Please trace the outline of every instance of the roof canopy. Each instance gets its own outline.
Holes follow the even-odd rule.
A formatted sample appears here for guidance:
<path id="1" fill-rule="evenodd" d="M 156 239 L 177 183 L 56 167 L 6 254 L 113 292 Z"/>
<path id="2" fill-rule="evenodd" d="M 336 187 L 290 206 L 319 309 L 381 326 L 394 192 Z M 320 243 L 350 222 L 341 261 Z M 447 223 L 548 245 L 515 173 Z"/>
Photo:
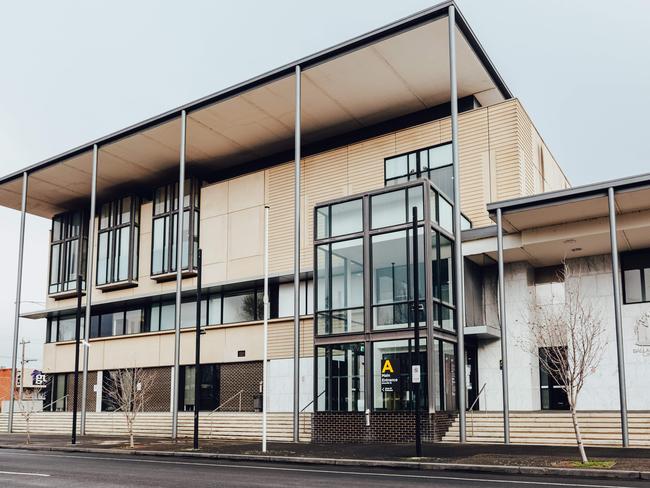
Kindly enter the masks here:
<path id="1" fill-rule="evenodd" d="M 508 234 L 504 239 L 505 261 L 528 261 L 537 266 L 557 264 L 566 258 L 600 255 L 610 253 L 608 189 L 613 188 L 615 195 L 615 205 L 617 217 L 617 241 L 620 252 L 646 248 L 650 247 L 650 173 L 633 177 L 614 180 L 488 204 L 488 210 L 493 220 L 496 220 L 496 209 L 501 209 L 504 229 Z M 496 246 L 495 241 L 486 247 L 478 244 L 476 249 L 496 259 Z"/>
<path id="2" fill-rule="evenodd" d="M 215 179 L 238 166 L 243 170 L 266 159 L 273 160 L 286 153 L 286 160 L 290 160 L 294 142 L 295 66 L 302 68 L 302 141 L 304 145 L 314 144 L 352 131 L 365 129 L 398 117 L 418 112 L 449 102 L 448 8 L 453 2 L 446 2 L 437 6 L 321 52 L 87 144 L 0 179 L 0 205 L 20 209 L 22 171 L 29 171 L 28 212 L 48 218 L 59 212 L 86 203 L 90 197 L 92 150 L 94 143 L 99 145 L 97 197 L 100 201 L 124 191 L 126 187 L 150 187 L 177 172 L 180 147 L 180 112 L 187 110 L 187 170 L 201 171 Z M 460 98 L 473 94 L 483 106 L 499 102 L 512 96 L 459 12 L 456 29 L 458 94 Z"/>

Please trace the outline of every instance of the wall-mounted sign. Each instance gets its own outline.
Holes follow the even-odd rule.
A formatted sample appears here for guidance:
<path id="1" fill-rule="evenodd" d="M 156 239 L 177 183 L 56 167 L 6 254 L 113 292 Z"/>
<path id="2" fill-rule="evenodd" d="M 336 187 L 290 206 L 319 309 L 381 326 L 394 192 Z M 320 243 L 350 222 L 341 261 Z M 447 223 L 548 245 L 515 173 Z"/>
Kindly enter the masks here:
<path id="1" fill-rule="evenodd" d="M 389 357 L 385 357 L 380 361 L 381 371 L 381 392 L 394 392 L 398 388 L 399 376 L 399 372 L 397 368 L 399 364 L 398 361 L 393 360 Z"/>
<path id="2" fill-rule="evenodd" d="M 421 383 L 421 372 L 420 365 L 412 365 L 412 383 L 417 384 Z"/>

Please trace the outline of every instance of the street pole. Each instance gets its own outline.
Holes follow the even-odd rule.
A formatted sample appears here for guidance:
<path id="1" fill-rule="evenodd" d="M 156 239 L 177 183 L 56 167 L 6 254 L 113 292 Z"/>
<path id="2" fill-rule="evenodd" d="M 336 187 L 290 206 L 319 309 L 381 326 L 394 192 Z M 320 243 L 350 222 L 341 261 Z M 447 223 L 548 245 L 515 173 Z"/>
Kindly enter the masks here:
<path id="1" fill-rule="evenodd" d="M 263 303 L 264 307 L 263 314 L 263 364 L 262 397 L 262 451 L 264 454 L 267 450 L 267 420 L 268 390 L 267 386 L 268 366 L 268 323 L 269 309 L 268 286 L 269 263 L 268 244 L 269 212 L 269 207 L 267 204 L 264 209 L 264 288 Z"/>
<path id="2" fill-rule="evenodd" d="M 79 273 L 77 277 L 77 304 L 75 324 L 75 351 L 74 370 L 73 393 L 73 408 L 72 431 L 71 443 L 76 445 L 77 425 L 78 393 L 79 359 L 80 337 L 81 316 L 82 300 L 82 277 Z"/>
<path id="3" fill-rule="evenodd" d="M 27 341 L 23 338 L 21 341 L 21 371 L 19 391 L 19 402 L 22 407 L 23 395 L 23 389 L 25 374 L 25 364 L 29 361 L 25 359 L 25 345 L 31 342 Z"/>
<path id="4" fill-rule="evenodd" d="M 21 291 L 22 284 L 23 264 L 24 246 L 25 224 L 27 196 L 28 173 L 24 171 L 23 178 L 21 205 L 21 212 L 19 238 L 18 261 L 14 322 L 11 363 L 10 396 L 7 430 L 10 434 L 13 430 L 14 405 L 15 393 L 16 364 L 20 319 Z"/>
<path id="5" fill-rule="evenodd" d="M 196 320 L 195 343 L 195 373 L 194 396 L 194 436 L 193 447 L 195 450 L 199 448 L 199 435 L 200 379 L 200 355 L 201 333 L 201 306 L 202 284 L 202 249 L 198 249 L 197 256 L 197 264 L 198 268 L 197 273 L 196 304 Z"/>
<path id="6" fill-rule="evenodd" d="M 295 66 L 295 116 L 294 139 L 294 255 L 294 328 L 293 338 L 294 342 L 293 355 L 294 364 L 293 375 L 293 442 L 299 442 L 300 379 L 300 223 L 301 213 L 300 209 L 301 149 L 301 66 Z"/>
<path id="7" fill-rule="evenodd" d="M 414 346 L 415 359 L 412 363 L 411 379 L 414 392 L 415 425 L 416 457 L 422 457 L 421 432 L 421 414 L 419 404 L 421 385 L 421 376 L 419 350 L 420 333 L 419 318 L 419 278 L 418 233 L 418 213 L 417 208 L 415 205 L 412 210 L 412 234 L 413 278 L 413 302 Z"/>

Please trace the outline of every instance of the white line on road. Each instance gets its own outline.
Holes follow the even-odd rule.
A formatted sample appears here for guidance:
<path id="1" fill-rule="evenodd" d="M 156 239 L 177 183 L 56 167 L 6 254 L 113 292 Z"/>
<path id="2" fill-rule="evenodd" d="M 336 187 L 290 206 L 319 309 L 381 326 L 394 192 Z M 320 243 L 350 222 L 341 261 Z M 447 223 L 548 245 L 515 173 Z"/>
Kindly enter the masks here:
<path id="1" fill-rule="evenodd" d="M 258 466 L 242 464 L 209 463 L 199 462 L 158 460 L 148 459 L 140 459 L 104 456 L 73 455 L 28 453 L 21 453 L 21 455 L 30 456 L 65 458 L 140 463 L 179 465 L 196 466 L 218 468 L 226 468 L 260 470 L 315 473 L 362 476 L 398 478 L 474 482 L 497 483 L 517 485 L 544 486 L 555 486 L 581 488 L 635 488 L 631 486 L 617 485 L 586 484 L 562 482 L 530 481 L 487 478 L 480 478 L 449 476 L 424 475 L 391 473 L 379 473 L 368 471 L 350 471 L 308 468 L 298 468 L 271 466 Z"/>
<path id="2" fill-rule="evenodd" d="M 49 474 L 37 473 L 16 472 L 6 471 L 0 471 L 0 475 L 30 476 L 43 477 L 47 477 L 51 476 Z"/>

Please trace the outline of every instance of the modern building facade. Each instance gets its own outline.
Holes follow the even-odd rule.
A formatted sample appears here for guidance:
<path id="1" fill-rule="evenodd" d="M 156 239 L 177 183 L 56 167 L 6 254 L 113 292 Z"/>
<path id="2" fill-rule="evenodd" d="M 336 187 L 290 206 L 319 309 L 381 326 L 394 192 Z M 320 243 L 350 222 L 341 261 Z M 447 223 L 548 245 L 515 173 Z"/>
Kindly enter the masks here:
<path id="1" fill-rule="evenodd" d="M 427 439 L 439 440 L 463 405 L 477 409 L 501 410 L 500 323 L 497 315 L 495 211 L 503 215 L 507 322 L 517 324 L 518 310 L 533 290 L 559 289 L 549 268 L 572 256 L 592 260 L 596 290 L 612 297 L 609 249 L 575 229 L 592 225 L 582 208 L 571 208 L 574 196 L 568 181 L 521 104 L 508 89 L 453 2 L 447 2 L 386 27 L 110 135 L 0 179 L 0 204 L 52 220 L 47 307 L 24 318 L 48 318 L 43 370 L 52 378 L 48 393 L 52 411 L 70 411 L 75 357 L 75 327 L 78 315 L 87 345 L 81 349 L 79 403 L 85 413 L 112 409 L 103 390 L 113 370 L 143 367 L 155 378 L 155 392 L 145 404 L 148 411 L 171 412 L 171 423 L 179 410 L 257 409 L 264 390 L 268 412 L 312 412 L 312 437 L 321 441 L 408 440 L 413 419 L 412 364 L 421 363 L 420 401 Z M 511 345 L 510 409 L 525 410 L 563 408 L 548 380 Z M 624 255 L 626 302 L 645 302 L 650 278 L 642 253 Z M 263 334 L 264 208 L 269 207 L 270 308 L 267 385 L 262 385 Z M 202 254 L 200 405 L 194 403 L 196 298 L 199 248 Z M 417 209 L 420 357 L 414 361 L 413 207 Z M 585 402 L 584 408 L 617 409 L 615 394 Z M 650 245 L 620 229 L 626 251 Z M 628 322 L 623 323 L 628 361 L 635 357 Z M 629 408 L 643 409 L 647 398 L 630 396 Z M 607 375 L 607 388 L 617 393 L 616 372 Z M 557 242 L 580 241 L 572 255 Z M 647 217 L 632 215 L 630 225 L 646 225 Z M 637 315 L 644 306 L 632 305 L 628 313 Z M 604 223 L 593 226 L 600 240 Z M 629 387 L 640 388 L 641 374 Z M 552 213 L 541 208 L 552 201 Z"/>

